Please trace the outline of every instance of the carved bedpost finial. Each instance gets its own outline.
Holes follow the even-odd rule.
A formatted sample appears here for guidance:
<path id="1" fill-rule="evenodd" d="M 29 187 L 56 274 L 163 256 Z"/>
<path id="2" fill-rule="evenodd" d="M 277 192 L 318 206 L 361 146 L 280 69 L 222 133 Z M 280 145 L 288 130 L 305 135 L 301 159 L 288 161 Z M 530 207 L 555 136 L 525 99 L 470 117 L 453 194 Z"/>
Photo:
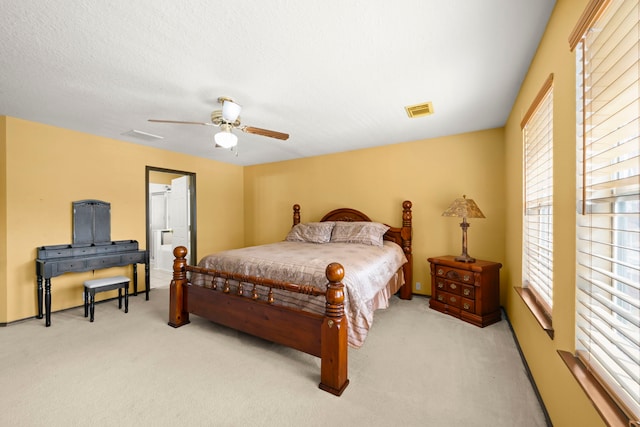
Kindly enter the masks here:
<path id="1" fill-rule="evenodd" d="M 403 202 L 403 226 L 406 226 L 411 227 L 412 217 L 412 212 L 411 210 L 412 206 L 412 202 L 407 200 Z"/>
<path id="2" fill-rule="evenodd" d="M 412 224 L 412 212 L 411 210 L 412 206 L 412 202 L 407 200 L 403 202 L 403 222 L 402 226 L 401 235 L 403 242 L 403 249 L 406 255 L 411 253 Z"/>
<path id="3" fill-rule="evenodd" d="M 186 277 L 186 272 L 185 267 L 187 264 L 186 257 L 187 251 L 186 247 L 182 246 L 177 246 L 173 251 L 174 257 L 175 257 L 173 265 L 173 280 L 183 279 L 187 278 Z"/>
<path id="4" fill-rule="evenodd" d="M 326 269 L 326 277 L 329 282 L 327 286 L 326 303 L 326 313 L 328 317 L 342 317 L 344 314 L 344 286 L 341 281 L 344 277 L 344 269 L 342 265 L 334 262 L 328 265 Z"/>
<path id="5" fill-rule="evenodd" d="M 293 224 L 294 226 L 300 223 L 300 205 L 298 204 L 294 204 L 293 207 Z"/>

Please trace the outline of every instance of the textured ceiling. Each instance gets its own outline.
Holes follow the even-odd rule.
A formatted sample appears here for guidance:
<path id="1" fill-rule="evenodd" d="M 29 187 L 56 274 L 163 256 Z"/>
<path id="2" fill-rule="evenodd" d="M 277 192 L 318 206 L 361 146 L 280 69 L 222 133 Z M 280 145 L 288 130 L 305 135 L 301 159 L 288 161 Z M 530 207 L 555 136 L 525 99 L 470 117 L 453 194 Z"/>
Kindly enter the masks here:
<path id="1" fill-rule="evenodd" d="M 398 143 L 504 126 L 556 0 L 496 0 L 294 1 L 132 0 L 90 1 L 3 0 L 0 18 L 0 114 L 240 165 L 250 165 Z M 215 127 L 149 123 L 149 118 L 208 122 L 220 96 L 230 97 L 243 106 L 242 124 L 291 134 L 285 141 L 235 131 L 239 137 L 238 152 L 213 147 Z M 409 120 L 403 106 L 432 101 L 435 115 Z M 165 137 L 157 142 L 123 134 L 133 129 Z"/>

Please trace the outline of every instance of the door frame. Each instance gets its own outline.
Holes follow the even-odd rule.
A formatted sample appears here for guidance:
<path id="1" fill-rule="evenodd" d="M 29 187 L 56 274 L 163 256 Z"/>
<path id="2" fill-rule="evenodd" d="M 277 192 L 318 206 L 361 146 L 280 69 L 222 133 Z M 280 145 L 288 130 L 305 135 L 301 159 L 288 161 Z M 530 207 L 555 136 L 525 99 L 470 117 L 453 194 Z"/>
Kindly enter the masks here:
<path id="1" fill-rule="evenodd" d="M 189 195 L 190 215 L 189 219 L 190 223 L 190 251 L 187 255 L 187 262 L 190 264 L 195 264 L 197 257 L 197 248 L 196 209 L 196 173 L 171 169 L 156 167 L 147 165 L 145 168 L 145 196 L 146 206 L 145 210 L 146 214 L 146 234 L 147 250 L 150 255 L 151 248 L 149 247 L 151 240 L 150 206 L 149 187 L 150 182 L 149 180 L 150 172 L 157 172 L 189 176 Z"/>

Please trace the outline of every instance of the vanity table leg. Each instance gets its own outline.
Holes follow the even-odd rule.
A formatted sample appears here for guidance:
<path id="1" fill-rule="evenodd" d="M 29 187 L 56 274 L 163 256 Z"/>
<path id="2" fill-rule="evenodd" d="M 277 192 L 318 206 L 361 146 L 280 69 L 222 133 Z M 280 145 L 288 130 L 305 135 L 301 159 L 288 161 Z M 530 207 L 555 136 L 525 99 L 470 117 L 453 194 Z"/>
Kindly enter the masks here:
<path id="1" fill-rule="evenodd" d="M 145 265 L 145 288 L 146 298 L 147 302 L 149 300 L 150 284 L 150 269 L 148 259 Z"/>
<path id="2" fill-rule="evenodd" d="M 137 264 L 135 263 L 131 265 L 133 265 L 133 278 L 134 292 L 134 296 L 137 296 L 138 292 L 138 288 L 137 283 L 138 283 L 137 272 Z"/>
<path id="3" fill-rule="evenodd" d="M 43 280 L 42 276 L 38 275 L 37 278 L 37 295 L 38 301 L 37 314 L 36 318 L 38 319 L 42 319 L 43 317 L 42 304 L 43 306 Z"/>
<path id="4" fill-rule="evenodd" d="M 45 324 L 48 328 L 51 324 L 51 279 L 46 277 L 45 282 L 45 318 L 46 316 Z"/>

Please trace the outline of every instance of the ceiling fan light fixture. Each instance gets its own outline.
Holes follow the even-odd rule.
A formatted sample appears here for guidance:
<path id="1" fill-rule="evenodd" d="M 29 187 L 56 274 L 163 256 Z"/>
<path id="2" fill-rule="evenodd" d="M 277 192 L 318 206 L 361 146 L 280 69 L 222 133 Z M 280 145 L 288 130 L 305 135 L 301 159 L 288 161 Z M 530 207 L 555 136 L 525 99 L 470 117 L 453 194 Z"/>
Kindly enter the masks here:
<path id="1" fill-rule="evenodd" d="M 225 124 L 221 126 L 221 131 L 215 134 L 214 137 L 215 143 L 219 146 L 225 148 L 231 148 L 237 145 L 238 139 L 236 135 L 231 132 L 230 126 Z"/>
<path id="2" fill-rule="evenodd" d="M 235 103 L 232 99 L 224 98 L 222 100 L 222 117 L 224 121 L 231 123 L 235 122 L 238 118 L 242 108 L 239 104 Z"/>

